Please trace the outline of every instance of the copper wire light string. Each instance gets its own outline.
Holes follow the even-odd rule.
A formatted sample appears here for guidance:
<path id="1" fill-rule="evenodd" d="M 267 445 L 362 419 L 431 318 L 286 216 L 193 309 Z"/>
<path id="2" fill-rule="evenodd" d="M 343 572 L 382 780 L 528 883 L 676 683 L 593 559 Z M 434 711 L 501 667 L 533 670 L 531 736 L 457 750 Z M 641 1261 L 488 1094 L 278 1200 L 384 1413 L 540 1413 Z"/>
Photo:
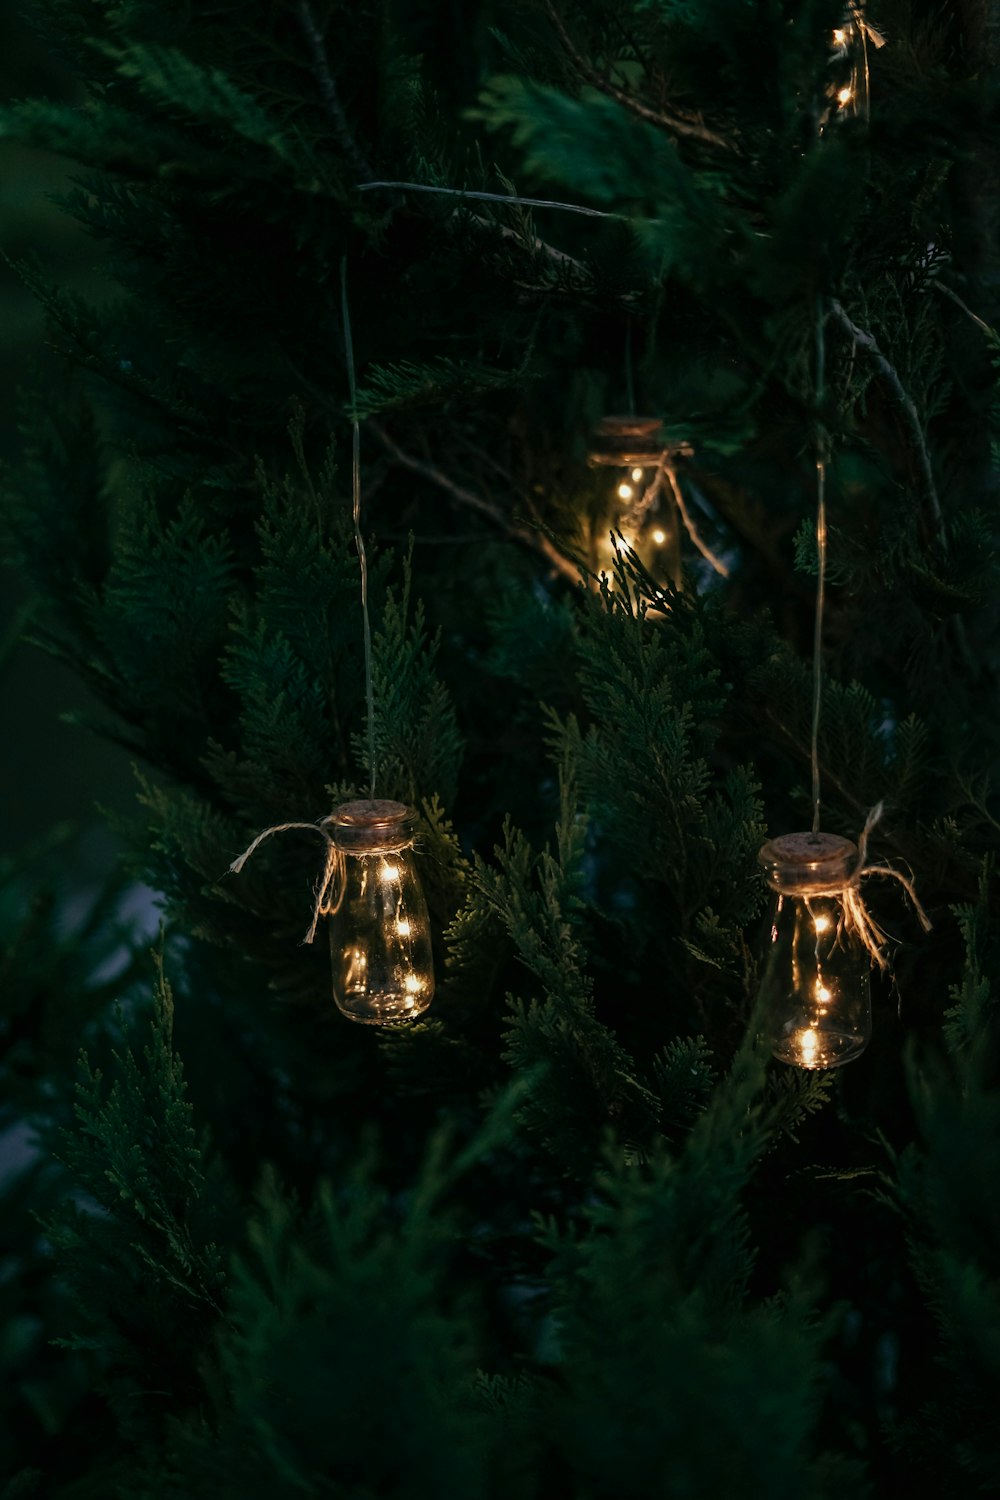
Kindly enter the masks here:
<path id="1" fill-rule="evenodd" d="M 345 257 L 341 262 L 342 317 L 347 371 L 351 404 L 352 438 L 352 485 L 354 534 L 359 561 L 363 629 L 367 727 L 370 772 L 369 783 L 369 801 L 375 801 L 375 721 L 372 649 L 368 596 L 368 566 L 361 521 L 360 425 L 356 408 L 356 377 L 347 292 L 347 266 Z"/>
<path id="2" fill-rule="evenodd" d="M 816 515 L 817 579 L 814 632 L 811 752 L 813 818 L 812 833 L 820 832 L 820 807 L 821 799 L 819 743 L 822 691 L 822 644 L 825 598 L 825 585 L 827 554 L 827 529 L 825 496 L 828 449 L 828 436 L 822 421 L 822 408 L 825 391 L 825 306 L 820 298 L 817 303 L 815 347 L 815 397 L 817 410 L 816 467 L 817 508 Z"/>

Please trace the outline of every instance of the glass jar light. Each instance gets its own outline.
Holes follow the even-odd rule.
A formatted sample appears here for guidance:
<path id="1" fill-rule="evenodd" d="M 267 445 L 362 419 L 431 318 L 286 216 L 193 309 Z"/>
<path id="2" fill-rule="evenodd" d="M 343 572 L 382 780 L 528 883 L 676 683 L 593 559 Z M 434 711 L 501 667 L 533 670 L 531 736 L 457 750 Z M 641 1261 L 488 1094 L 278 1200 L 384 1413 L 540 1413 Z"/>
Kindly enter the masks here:
<path id="1" fill-rule="evenodd" d="M 804 1069 L 831 1069 L 854 1059 L 865 1049 L 871 1036 L 870 955 L 850 925 L 844 899 L 858 861 L 858 848 L 851 840 L 825 833 L 794 833 L 770 841 L 760 850 L 759 859 L 774 895 L 767 937 L 761 988 L 762 1015 L 774 1057 Z"/>
<path id="2" fill-rule="evenodd" d="M 658 418 L 626 416 L 605 416 L 594 431 L 594 445 L 587 458 L 590 465 L 607 472 L 607 512 L 613 519 L 614 528 L 654 578 L 670 582 L 679 589 L 681 581 L 680 521 L 669 488 L 665 488 L 661 468 L 666 450 L 658 436 L 661 424 Z M 597 571 L 611 578 L 616 551 L 608 527 L 597 548 Z"/>
<path id="3" fill-rule="evenodd" d="M 363 1024 L 378 1025 L 415 1018 L 429 1007 L 435 990 L 428 911 L 413 856 L 414 814 L 404 804 L 383 800 L 360 800 L 338 806 L 328 821 L 331 837 L 343 860 L 343 895 L 329 917 L 334 1001 L 346 1017 Z"/>

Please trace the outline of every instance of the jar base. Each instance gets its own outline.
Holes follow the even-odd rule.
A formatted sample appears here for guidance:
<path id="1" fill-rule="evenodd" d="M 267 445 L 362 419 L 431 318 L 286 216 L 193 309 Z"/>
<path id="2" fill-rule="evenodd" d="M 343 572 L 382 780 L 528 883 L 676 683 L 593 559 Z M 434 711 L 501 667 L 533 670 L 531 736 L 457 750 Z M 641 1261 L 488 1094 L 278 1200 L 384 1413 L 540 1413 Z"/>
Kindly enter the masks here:
<path id="1" fill-rule="evenodd" d="M 772 1055 L 780 1061 L 799 1068 L 811 1070 L 829 1070 L 851 1061 L 864 1051 L 869 1038 L 852 1033 L 829 1030 L 809 1030 L 801 1029 L 772 1043 Z"/>
<path id="2" fill-rule="evenodd" d="M 412 1021 L 428 1009 L 433 998 L 432 994 L 413 994 L 403 991 L 374 994 L 365 990 L 350 991 L 342 997 L 338 995 L 334 996 L 338 1008 L 343 1015 L 359 1024 L 377 1026 L 391 1025 L 395 1023 Z"/>

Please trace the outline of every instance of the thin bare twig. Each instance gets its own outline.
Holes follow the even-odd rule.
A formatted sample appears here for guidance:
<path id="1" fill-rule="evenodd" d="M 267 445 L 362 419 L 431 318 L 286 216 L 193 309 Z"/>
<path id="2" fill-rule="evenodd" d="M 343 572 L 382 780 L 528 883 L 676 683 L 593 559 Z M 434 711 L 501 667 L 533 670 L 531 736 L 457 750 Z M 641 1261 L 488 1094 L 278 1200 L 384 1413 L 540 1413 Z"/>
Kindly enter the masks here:
<path id="1" fill-rule="evenodd" d="M 988 336 L 994 341 L 997 337 L 996 331 L 983 319 L 970 308 L 951 288 L 941 281 L 934 280 L 930 283 L 937 290 L 949 298 Z"/>
<path id="2" fill-rule="evenodd" d="M 340 101 L 335 81 L 330 69 L 324 39 L 307 0 L 300 0 L 298 11 L 303 33 L 309 46 L 315 73 L 325 108 L 334 124 L 338 140 L 355 169 L 365 177 L 373 176 L 373 169 L 356 141 Z"/>
<path id="3" fill-rule="evenodd" d="M 942 545 L 946 547 L 943 517 L 924 432 L 914 403 L 895 368 L 881 350 L 873 335 L 855 325 L 838 300 L 832 298 L 829 304 L 832 313 L 857 346 L 867 352 L 895 394 L 908 420 L 922 471 L 926 494 L 932 510 Z"/>
<path id="4" fill-rule="evenodd" d="M 617 102 L 637 116 L 680 135 L 684 135 L 723 149 L 732 149 L 730 142 L 704 125 L 671 115 L 665 115 L 643 104 L 632 95 L 617 87 L 592 68 L 573 43 L 559 12 L 551 0 L 546 0 L 546 8 L 568 55 L 581 77 L 598 91 Z"/>
<path id="5" fill-rule="evenodd" d="M 555 209 L 603 219 L 612 218 L 619 219 L 625 216 L 599 210 L 586 206 L 558 201 L 481 191 L 458 189 L 402 181 L 367 181 L 357 184 L 357 191 L 385 190 L 424 193 L 523 206 Z"/>
<path id="6" fill-rule="evenodd" d="M 398 463 L 432 482 L 458 502 L 484 516 L 513 540 L 542 555 L 566 577 L 576 584 L 580 583 L 584 576 L 579 567 L 563 554 L 547 536 L 512 522 L 502 509 L 481 495 L 458 484 L 433 464 L 422 460 L 402 449 L 388 433 L 376 423 L 368 422 L 366 426 L 377 438 L 386 450 Z"/>
<path id="7" fill-rule="evenodd" d="M 830 306 L 835 317 L 851 335 L 855 343 L 869 353 L 896 395 L 908 418 L 923 473 L 927 496 L 935 519 L 938 537 L 943 553 L 948 554 L 948 540 L 925 437 L 913 400 L 906 391 L 897 372 L 879 348 L 873 336 L 855 326 L 837 299 L 831 299 Z M 983 666 L 973 653 L 969 642 L 964 620 L 957 614 L 952 617 L 952 626 L 959 651 L 968 672 L 974 680 L 982 676 Z M 981 322 L 949 289 L 945 289 L 977 322 Z M 988 332 L 994 332 L 984 324 Z"/>

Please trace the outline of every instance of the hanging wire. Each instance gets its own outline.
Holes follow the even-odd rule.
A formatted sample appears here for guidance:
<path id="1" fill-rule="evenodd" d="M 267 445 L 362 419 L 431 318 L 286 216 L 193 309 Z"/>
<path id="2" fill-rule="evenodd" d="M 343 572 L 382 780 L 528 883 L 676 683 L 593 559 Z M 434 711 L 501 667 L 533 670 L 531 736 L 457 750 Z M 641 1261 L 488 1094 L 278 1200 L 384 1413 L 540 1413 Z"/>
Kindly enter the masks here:
<path id="1" fill-rule="evenodd" d="M 816 442 L 816 478 L 817 500 L 816 524 L 817 576 L 813 662 L 813 694 L 811 740 L 812 796 L 813 804 L 813 833 L 820 832 L 820 804 L 821 800 L 819 743 L 822 691 L 822 643 L 825 600 L 825 585 L 827 554 L 827 530 L 825 497 L 828 450 L 828 435 L 819 415 Z M 815 340 L 815 398 L 817 410 L 821 415 L 825 394 L 825 305 L 820 297 L 817 301 Z"/>
<path id="2" fill-rule="evenodd" d="M 624 358 L 627 410 L 630 416 L 636 416 L 632 343 L 632 317 L 626 317 Z"/>
<path id="3" fill-rule="evenodd" d="M 375 762 L 375 721 L 371 631 L 368 600 L 368 566 L 361 521 L 360 425 L 356 409 L 356 378 L 347 291 L 347 257 L 341 259 L 342 316 L 347 370 L 351 403 L 352 429 L 352 483 L 354 535 L 359 559 L 363 629 L 367 724 L 370 774 L 369 783 L 369 800 L 374 802 L 376 773 Z"/>

